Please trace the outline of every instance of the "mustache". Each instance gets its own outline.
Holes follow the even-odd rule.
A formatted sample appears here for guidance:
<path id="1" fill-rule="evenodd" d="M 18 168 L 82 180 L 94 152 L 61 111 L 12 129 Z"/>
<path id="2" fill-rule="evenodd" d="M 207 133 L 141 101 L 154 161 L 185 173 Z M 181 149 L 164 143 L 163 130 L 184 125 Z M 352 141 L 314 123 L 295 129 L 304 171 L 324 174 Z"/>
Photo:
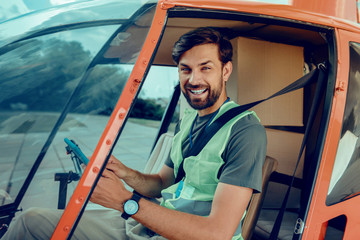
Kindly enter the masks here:
<path id="1" fill-rule="evenodd" d="M 190 83 L 186 83 L 184 86 L 185 89 L 189 89 L 190 87 L 190 89 L 203 88 L 209 88 L 209 86 L 205 84 L 197 84 L 195 85 Z"/>

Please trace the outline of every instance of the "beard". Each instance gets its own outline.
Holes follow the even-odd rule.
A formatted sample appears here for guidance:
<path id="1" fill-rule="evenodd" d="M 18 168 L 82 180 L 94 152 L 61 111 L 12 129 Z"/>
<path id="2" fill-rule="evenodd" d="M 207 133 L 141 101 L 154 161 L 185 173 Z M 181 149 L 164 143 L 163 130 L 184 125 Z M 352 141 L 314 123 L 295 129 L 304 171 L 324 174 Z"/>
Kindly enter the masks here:
<path id="1" fill-rule="evenodd" d="M 223 84 L 222 86 L 222 81 L 219 81 L 220 84 L 212 89 L 208 84 L 207 86 L 201 85 L 193 85 L 189 84 L 189 83 L 184 86 L 185 90 L 182 90 L 184 96 L 191 107 L 196 110 L 202 110 L 208 108 L 212 106 L 216 103 L 220 96 L 222 92 Z M 206 98 L 205 99 L 195 98 L 192 99 L 188 93 L 188 91 L 190 91 L 185 89 L 192 88 L 203 88 L 203 87 L 207 88 L 208 94 Z"/>

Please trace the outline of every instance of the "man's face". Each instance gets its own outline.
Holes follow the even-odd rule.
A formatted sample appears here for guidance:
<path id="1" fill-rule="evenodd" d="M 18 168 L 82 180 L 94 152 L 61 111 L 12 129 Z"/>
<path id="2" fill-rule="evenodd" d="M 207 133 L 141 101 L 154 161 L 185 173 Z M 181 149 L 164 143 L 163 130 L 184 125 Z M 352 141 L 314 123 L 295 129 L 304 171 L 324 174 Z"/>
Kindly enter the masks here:
<path id="1" fill-rule="evenodd" d="M 214 44 L 202 44 L 194 47 L 183 54 L 180 59 L 179 64 L 179 76 L 181 89 L 190 106 L 199 111 L 199 115 L 205 115 L 216 111 L 226 99 L 225 84 L 231 72 L 228 65 L 232 62 L 223 65 L 219 58 L 218 46 Z"/>

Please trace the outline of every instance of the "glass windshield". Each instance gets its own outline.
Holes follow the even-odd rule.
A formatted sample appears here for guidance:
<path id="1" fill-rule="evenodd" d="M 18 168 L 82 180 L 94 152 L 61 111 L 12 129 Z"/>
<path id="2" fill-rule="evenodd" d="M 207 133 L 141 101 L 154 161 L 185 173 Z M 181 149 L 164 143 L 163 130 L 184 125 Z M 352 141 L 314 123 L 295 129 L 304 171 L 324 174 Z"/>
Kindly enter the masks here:
<path id="1" fill-rule="evenodd" d="M 339 142 L 336 156 L 331 178 L 329 185 L 328 194 L 326 200 L 326 205 L 332 205 L 346 200 L 359 195 L 360 193 L 360 180 L 359 176 L 360 158 L 360 142 L 359 138 L 360 134 L 360 123 L 359 119 L 360 109 L 360 103 L 358 98 L 358 94 L 360 89 L 360 44 L 352 42 L 349 49 L 350 53 L 349 83 L 345 110 L 343 120 L 341 136 Z"/>
<path id="2" fill-rule="evenodd" d="M 47 5 L 45 1 L 34 1 L 19 0 L 15 1 L 2 1 L 0 8 L 0 41 L 1 45 L 32 34 L 36 34 L 60 30 L 64 27 L 68 28 L 77 28 L 95 24 L 100 25 L 106 25 L 113 24 L 122 20 L 128 19 L 147 1 L 137 0 L 73 0 L 69 1 L 63 0 L 50 0 Z"/>
<path id="3" fill-rule="evenodd" d="M 89 1 L 71 4 L 34 13 L 3 22 L 0 26 L 0 147 L 0 206 L 21 202 L 21 208 L 37 206 L 56 208 L 58 204 L 59 186 L 62 179 L 70 183 L 68 192 L 75 188 L 77 181 L 74 165 L 69 155 L 66 154 L 64 138 L 73 139 L 87 156 L 91 156 L 135 63 L 149 29 L 154 12 L 154 4 L 145 4 L 141 1 L 127 0 L 129 1 Z M 25 198 L 21 198 L 25 192 Z"/>

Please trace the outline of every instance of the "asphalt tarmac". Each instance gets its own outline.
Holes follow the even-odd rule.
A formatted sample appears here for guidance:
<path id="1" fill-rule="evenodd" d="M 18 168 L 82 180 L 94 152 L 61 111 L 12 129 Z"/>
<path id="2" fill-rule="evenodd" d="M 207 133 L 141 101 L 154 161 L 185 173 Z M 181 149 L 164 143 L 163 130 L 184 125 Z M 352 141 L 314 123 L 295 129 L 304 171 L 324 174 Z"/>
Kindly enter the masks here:
<path id="1" fill-rule="evenodd" d="M 56 135 L 52 143 L 47 150 L 45 155 L 25 195 L 20 204 L 20 208 L 25 209 L 32 207 L 38 207 L 57 208 L 59 187 L 59 182 L 54 180 L 55 173 L 64 173 L 75 170 L 70 156 L 66 154 L 64 138 L 74 139 L 86 156 L 91 156 L 99 140 L 108 120 L 106 116 L 73 115 L 68 116 Z M 50 114 L 35 114 L 27 115 L 22 114 L 11 117 L 1 123 L 0 130 L 0 206 L 5 205 L 14 201 L 20 189 L 39 155 L 49 134 L 53 122 L 58 118 Z M 126 165 L 137 170 L 142 171 L 145 166 L 151 150 L 157 130 L 156 128 L 144 126 L 128 121 L 115 147 L 113 154 Z M 68 184 L 67 199 L 69 199 L 78 181 L 74 181 Z"/>

